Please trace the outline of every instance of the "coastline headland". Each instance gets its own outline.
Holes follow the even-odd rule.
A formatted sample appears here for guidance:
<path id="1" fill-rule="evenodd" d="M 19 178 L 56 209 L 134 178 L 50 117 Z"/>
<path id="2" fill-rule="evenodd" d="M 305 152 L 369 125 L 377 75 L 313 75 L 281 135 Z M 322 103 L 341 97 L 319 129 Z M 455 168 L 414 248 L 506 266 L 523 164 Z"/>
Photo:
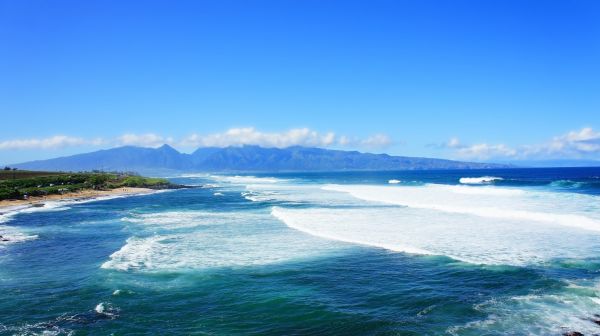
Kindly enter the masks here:
<path id="1" fill-rule="evenodd" d="M 83 200 L 111 196 L 120 196 L 151 193 L 160 190 L 190 188 L 187 186 L 174 184 L 163 178 L 153 178 L 140 176 L 133 173 L 113 172 L 43 172 L 6 170 L 0 171 L 0 211 L 5 211 L 15 207 L 20 208 L 27 206 L 43 206 L 44 201 L 75 200 Z"/>

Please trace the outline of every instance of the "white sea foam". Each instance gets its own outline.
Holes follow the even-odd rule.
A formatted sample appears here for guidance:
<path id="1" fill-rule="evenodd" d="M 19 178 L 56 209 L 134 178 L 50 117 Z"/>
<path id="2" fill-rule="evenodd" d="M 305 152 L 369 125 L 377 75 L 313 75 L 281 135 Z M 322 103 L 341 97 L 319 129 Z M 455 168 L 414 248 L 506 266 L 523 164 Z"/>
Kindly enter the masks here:
<path id="1" fill-rule="evenodd" d="M 345 185 L 320 185 L 285 183 L 255 183 L 251 180 L 246 182 L 242 195 L 247 199 L 256 202 L 271 202 L 276 206 L 271 213 L 291 228 L 322 238 L 412 253 L 444 255 L 463 261 L 475 263 L 521 265 L 546 262 L 554 258 L 567 256 L 575 258 L 593 255 L 592 251 L 600 245 L 599 235 L 585 231 L 600 231 L 600 204 L 596 196 L 538 191 L 506 187 L 428 184 L 417 186 Z M 286 209 L 287 204 L 304 204 L 314 206 L 308 209 Z M 383 203 L 401 207 L 382 207 Z M 495 177 L 484 177 L 484 181 Z M 330 208 L 339 206 L 344 209 Z"/>
<path id="2" fill-rule="evenodd" d="M 233 176 L 211 175 L 213 179 L 219 182 L 221 187 L 225 190 L 239 192 L 241 196 L 250 201 L 255 202 L 280 202 L 294 204 L 309 204 L 332 205 L 341 204 L 358 203 L 356 199 L 331 192 L 323 192 L 320 184 L 300 183 L 294 179 L 286 179 L 271 177 L 239 176 Z"/>
<path id="3" fill-rule="evenodd" d="M 321 185 L 280 183 L 282 184 L 249 184 L 245 186 L 245 191 L 241 192 L 242 196 L 247 199 L 254 202 L 271 202 L 293 204 L 299 204 L 325 206 L 348 205 L 360 205 L 365 203 L 349 195 L 337 192 L 328 192 L 323 190 Z"/>
<path id="4" fill-rule="evenodd" d="M 233 212 L 225 213 L 205 211 L 167 211 L 162 212 L 139 214 L 131 214 L 130 216 L 122 218 L 121 220 L 130 223 L 134 223 L 142 228 L 150 228 L 151 232 L 155 232 L 157 228 L 168 230 L 172 230 L 184 228 L 192 228 L 202 226 L 216 226 L 225 225 L 233 223 L 241 223 L 257 221 L 265 216 L 254 213 Z"/>
<path id="5" fill-rule="evenodd" d="M 342 208 L 327 208 L 291 209 L 280 206 L 273 208 L 272 214 L 292 228 L 318 237 L 412 253 L 444 255 L 460 260 L 473 263 L 521 265 L 543 263 L 556 258 L 584 258 L 593 256 L 600 247 L 600 235 L 592 231 L 600 231 L 600 204 L 595 196 L 492 187 L 451 186 L 430 184 L 421 186 L 326 185 L 322 197 L 332 197 L 331 192 L 345 193 L 363 201 L 362 205 Z M 398 207 L 378 207 L 377 203 L 392 204 Z"/>
<path id="6" fill-rule="evenodd" d="M 12 220 L 17 215 L 21 213 L 29 213 L 47 211 L 59 211 L 66 210 L 69 208 L 60 202 L 56 202 L 47 202 L 42 206 L 36 207 L 32 207 L 28 205 L 23 205 L 11 207 L 3 209 L 4 213 L 0 214 L 0 248 L 4 247 L 10 244 L 22 242 L 38 238 L 39 235 L 31 234 L 20 228 L 7 225 L 1 225 L 2 223 L 6 223 Z"/>
<path id="7" fill-rule="evenodd" d="M 401 183 L 401 181 L 396 179 L 391 179 L 387 182 L 390 184 L 397 184 Z"/>
<path id="8" fill-rule="evenodd" d="M 168 229 L 173 229 L 194 227 L 202 224 L 197 220 L 201 215 L 197 212 L 186 212 L 182 211 L 180 212 L 174 211 L 172 212 L 166 212 L 143 214 L 133 214 L 127 217 L 120 219 L 123 221 L 151 227 L 156 226 Z"/>
<path id="9" fill-rule="evenodd" d="M 248 191 L 241 192 L 241 195 L 246 199 L 255 202 L 281 201 L 285 199 L 289 200 L 289 194 L 287 195 L 275 191 L 261 190 L 252 190 Z M 250 187 L 247 189 L 261 189 L 259 188 L 254 188 Z"/>
<path id="10" fill-rule="evenodd" d="M 98 313 L 100 314 L 104 313 L 105 309 L 104 303 L 99 303 L 95 308 L 94 310 Z"/>
<path id="11" fill-rule="evenodd" d="M 331 241 L 359 244 L 412 253 L 442 255 L 472 263 L 521 265 L 545 263 L 556 258 L 584 258 L 592 256 L 600 249 L 600 235 L 594 232 L 600 230 L 600 204 L 595 196 L 484 186 L 457 186 L 432 184 L 417 186 L 339 185 L 294 184 L 290 182 L 272 183 L 241 184 L 231 188 L 253 202 L 273 202 L 272 217 L 261 213 L 241 212 L 180 211 L 130 215 L 123 220 L 134 224 L 131 228 L 136 234 L 104 264 L 104 268 L 151 270 L 232 266 L 268 263 L 315 255 L 319 250 L 319 244 L 330 245 L 317 238 L 308 238 L 283 227 L 273 217 L 282 221 L 290 228 Z"/>
<path id="12" fill-rule="evenodd" d="M 109 260 L 102 265 L 104 269 L 152 271 L 198 269 L 217 267 L 227 267 L 259 265 L 304 258 L 319 255 L 318 251 L 325 249 L 323 245 L 318 245 L 307 247 L 308 242 L 292 234 L 250 234 L 244 237 L 239 235 L 228 237 L 222 234 L 194 232 L 195 233 L 160 235 L 148 237 L 135 237 L 129 238 L 123 247 L 111 255 Z"/>
<path id="13" fill-rule="evenodd" d="M 110 303 L 100 302 L 102 303 L 97 304 L 94 310 L 97 314 L 102 315 L 111 319 L 118 317 L 118 309 L 114 308 Z"/>
<path id="14" fill-rule="evenodd" d="M 587 234 L 584 230 L 575 230 L 564 227 L 519 221 L 488 218 L 484 220 L 476 216 L 441 212 L 433 210 L 402 207 L 339 209 L 323 208 L 301 209 L 287 209 L 280 207 L 273 207 L 272 214 L 291 228 L 323 238 L 346 242 L 378 247 L 401 252 L 442 255 L 466 262 L 478 264 L 498 264 L 517 265 L 540 264 L 556 258 L 583 258 L 594 256 L 600 247 L 600 236 Z"/>
<path id="15" fill-rule="evenodd" d="M 273 200 L 268 195 L 262 194 L 255 192 L 250 192 L 242 192 L 241 195 L 244 198 L 253 202 L 260 202 Z"/>
<path id="16" fill-rule="evenodd" d="M 518 189 L 498 188 L 492 187 L 486 188 L 459 186 L 450 186 L 429 184 L 425 186 L 394 188 L 382 186 L 350 185 L 327 185 L 324 190 L 344 192 L 348 193 L 357 198 L 370 201 L 445 212 L 472 215 L 488 218 L 511 220 L 519 220 L 527 222 L 541 222 L 549 224 L 568 226 L 600 232 L 599 203 L 596 196 L 565 194 L 546 192 L 526 192 Z M 596 211 L 589 211 L 589 207 L 594 207 Z"/>
<path id="17" fill-rule="evenodd" d="M 208 178 L 212 175 L 210 175 L 206 173 L 189 173 L 187 174 L 183 174 L 175 176 L 173 177 L 190 178 Z"/>
<path id="18" fill-rule="evenodd" d="M 136 215 L 124 219 L 137 225 L 138 234 L 128 239 L 125 245 L 111 255 L 101 267 L 106 269 L 148 271 L 160 271 L 194 269 L 217 267 L 233 267 L 266 264 L 317 256 L 342 247 L 337 244 L 325 244 L 320 240 L 299 234 L 282 226 L 267 213 L 233 212 L 183 211 Z"/>
<path id="19" fill-rule="evenodd" d="M 494 334 L 521 335 L 560 335 L 576 331 L 588 335 L 596 335 L 599 326 L 591 319 L 596 319 L 595 315 L 598 310 L 598 291 L 589 287 L 575 290 L 569 288 L 554 294 L 533 294 L 503 298 L 495 298 L 475 305 L 474 308 L 488 317 L 448 328 L 447 332 L 452 335 L 471 335 Z"/>
<path id="20" fill-rule="evenodd" d="M 463 177 L 459 179 L 459 182 L 463 184 L 482 184 L 491 183 L 495 181 L 502 180 L 504 179 L 500 177 L 488 176 L 484 176 L 482 177 Z"/>
<path id="21" fill-rule="evenodd" d="M 212 175 L 209 177 L 217 181 L 236 184 L 267 184 L 280 183 L 286 181 L 278 178 L 270 177 L 243 176 L 236 176 L 216 175 Z"/>
<path id="22" fill-rule="evenodd" d="M 0 321 L 0 334 L 5 335 L 32 336 L 36 335 L 43 336 L 55 336 L 62 335 L 69 336 L 74 335 L 78 332 L 68 328 L 75 326 L 88 326 L 98 322 L 100 320 L 113 320 L 119 317 L 119 309 L 108 302 L 100 302 L 91 310 L 75 314 L 69 313 L 64 313 L 56 317 L 49 320 L 40 321 L 35 323 L 19 323 L 15 325 L 5 325 Z"/>
<path id="23" fill-rule="evenodd" d="M 317 209 L 303 210 L 291 210 L 274 207 L 271 212 L 273 216 L 279 219 L 289 227 L 305 233 L 323 238 L 364 245 L 379 247 L 395 251 L 419 254 L 434 254 L 426 250 L 407 245 L 392 237 L 388 234 L 397 235 L 402 233 L 398 230 L 389 230 L 386 232 L 379 230 L 374 236 L 372 233 L 373 228 L 368 225 L 359 225 L 352 227 L 352 223 L 348 222 L 348 218 L 344 217 L 343 223 L 339 223 L 340 215 L 348 212 L 348 210 Z M 353 215 L 362 217 L 361 222 L 368 221 L 369 214 L 363 211 L 355 211 Z"/>
<path id="24" fill-rule="evenodd" d="M 13 243 L 17 243 L 35 239 L 39 237 L 36 235 L 30 234 L 20 231 L 14 227 L 4 225 L 0 225 L 0 250 L 4 246 L 6 246 Z"/>
<path id="25" fill-rule="evenodd" d="M 52 201 L 46 201 L 33 206 L 28 204 L 4 208 L 2 213 L 0 213 L 0 224 L 9 222 L 11 220 L 17 215 L 31 213 L 42 212 L 65 211 L 71 209 L 70 205 L 88 203 L 126 197 L 146 195 L 148 193 L 135 193 L 137 194 L 117 195 L 110 195 L 91 198 L 71 199 Z M 0 225 L 0 248 L 9 244 L 26 241 L 38 238 L 38 235 L 28 233 L 21 228 L 7 225 Z M 163 192 L 162 190 L 155 192 Z"/>
<path id="26" fill-rule="evenodd" d="M 68 320 L 71 321 L 71 316 L 62 316 L 54 320 L 35 323 L 27 323 L 16 326 L 5 325 L 0 322 L 0 334 L 4 335 L 27 336 L 58 336 L 60 335 L 71 336 L 75 334 L 74 330 L 59 327 L 56 323 Z"/>
<path id="27" fill-rule="evenodd" d="M 0 223 L 4 223 L 7 222 L 12 219 L 12 217 L 18 213 L 19 213 L 19 211 L 26 208 L 25 206 L 21 207 L 12 207 L 7 209 L 3 209 L 5 212 L 0 213 Z"/>
<path id="28" fill-rule="evenodd" d="M 527 192 L 523 189 L 511 188 L 504 188 L 489 186 L 484 186 L 478 187 L 458 185 L 446 185 L 432 184 L 428 184 L 423 187 L 428 187 L 434 189 L 438 189 L 447 192 L 451 192 L 457 194 L 473 195 L 484 196 L 522 196 Z"/>

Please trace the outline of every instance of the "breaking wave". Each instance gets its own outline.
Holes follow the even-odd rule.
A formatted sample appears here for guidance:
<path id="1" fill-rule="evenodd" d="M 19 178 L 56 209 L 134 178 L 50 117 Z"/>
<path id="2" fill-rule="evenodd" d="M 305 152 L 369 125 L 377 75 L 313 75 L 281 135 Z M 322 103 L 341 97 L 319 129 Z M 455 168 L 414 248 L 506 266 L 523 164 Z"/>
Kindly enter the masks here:
<path id="1" fill-rule="evenodd" d="M 467 216 L 460 214 L 451 214 L 435 211 L 410 208 L 364 209 L 286 209 L 279 207 L 274 207 L 271 214 L 282 221 L 289 227 L 322 238 L 363 245 L 378 247 L 394 251 L 430 255 L 441 255 L 473 264 L 510 265 L 520 266 L 534 264 L 543 264 L 558 258 L 584 258 L 593 256 L 600 247 L 600 236 L 586 234 L 586 231 L 523 222 L 492 219 L 482 220 L 475 216 Z"/>
<path id="2" fill-rule="evenodd" d="M 113 253 L 101 267 L 106 269 L 147 271 L 151 272 L 222 267 L 235 267 L 267 264 L 316 256 L 340 247 L 333 244 L 325 244 L 315 239 L 305 237 L 283 227 L 271 218 L 268 213 L 235 212 L 182 211 L 176 212 L 168 212 L 133 215 L 122 220 L 135 224 L 138 234 L 127 239 L 126 243 L 117 251 Z"/>
<path id="3" fill-rule="evenodd" d="M 12 226 L 2 224 L 11 221 L 17 214 L 26 214 L 40 212 L 44 212 L 65 211 L 71 209 L 70 205 L 81 204 L 128 197 L 147 195 L 147 193 L 136 193 L 124 195 L 111 195 L 88 198 L 78 198 L 53 201 L 47 201 L 40 203 L 15 206 L 4 209 L 5 213 L 0 213 L 0 248 L 7 245 L 31 240 L 38 238 L 38 235 L 25 233 L 23 229 Z M 157 190 L 152 193 L 168 192 L 171 190 Z"/>
<path id="4" fill-rule="evenodd" d="M 485 314 L 486 318 L 448 328 L 447 333 L 451 335 L 480 335 L 484 334 L 503 335 L 507 334 L 514 335 L 566 335 L 575 331 L 587 335 L 596 335 L 598 331 L 598 326 L 596 322 L 599 302 L 597 291 L 597 284 L 582 286 L 575 284 L 570 284 L 558 293 L 544 293 L 490 299 L 475 305 L 475 310 Z"/>
<path id="5" fill-rule="evenodd" d="M 230 183 L 237 184 L 263 184 L 265 183 L 270 184 L 284 182 L 285 180 L 277 178 L 269 177 L 244 176 L 237 176 L 215 175 L 211 175 L 210 178 L 217 181 Z"/>
<path id="6" fill-rule="evenodd" d="M 323 197 L 333 197 L 332 192 L 350 195 L 358 200 L 362 200 L 362 207 L 347 201 L 350 207 L 336 208 L 317 206 L 309 208 L 287 208 L 280 205 L 272 208 L 272 215 L 291 228 L 322 238 L 410 253 L 442 255 L 474 264 L 495 264 L 518 265 L 543 264 L 559 258 L 585 258 L 593 256 L 600 247 L 600 230 L 599 205 L 595 196 L 523 190 L 512 188 L 456 186 L 431 184 L 422 186 L 406 186 L 398 187 L 367 185 L 327 185 L 323 187 Z M 381 207 L 377 204 L 388 204 L 396 206 Z"/>
<path id="7" fill-rule="evenodd" d="M 459 179 L 459 182 L 463 184 L 487 184 L 491 183 L 495 181 L 503 180 L 503 178 L 499 177 L 488 176 L 485 176 L 481 177 L 463 177 Z"/>
<path id="8" fill-rule="evenodd" d="M 444 212 L 478 216 L 486 218 L 535 222 L 574 227 L 594 231 L 600 231 L 600 219 L 596 217 L 599 211 L 592 212 L 588 210 L 593 207 L 598 210 L 600 206 L 594 196 L 526 191 L 518 189 L 498 188 L 494 187 L 482 188 L 458 186 L 435 185 L 431 184 L 423 187 L 409 187 L 395 188 L 375 186 L 351 185 L 329 185 L 324 187 L 325 190 L 349 193 L 354 197 L 368 201 L 379 202 L 410 207 Z"/>

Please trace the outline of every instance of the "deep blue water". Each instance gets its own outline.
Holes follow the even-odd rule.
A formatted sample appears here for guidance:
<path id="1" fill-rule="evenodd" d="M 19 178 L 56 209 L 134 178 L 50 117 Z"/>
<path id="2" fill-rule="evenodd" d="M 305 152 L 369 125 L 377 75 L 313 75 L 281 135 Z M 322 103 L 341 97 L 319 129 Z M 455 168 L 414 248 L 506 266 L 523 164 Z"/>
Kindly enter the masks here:
<path id="1" fill-rule="evenodd" d="M 249 176 L 194 174 L 171 178 L 175 182 L 203 186 L 199 188 L 82 203 L 49 203 L 45 208 L 25 210 L 0 216 L 0 233 L 13 241 L 0 245 L 0 335 L 473 335 L 558 335 L 570 331 L 600 334 L 600 326 L 592 321 L 600 311 L 600 168 L 562 168 L 467 171 L 340 172 L 324 173 L 265 173 Z"/>

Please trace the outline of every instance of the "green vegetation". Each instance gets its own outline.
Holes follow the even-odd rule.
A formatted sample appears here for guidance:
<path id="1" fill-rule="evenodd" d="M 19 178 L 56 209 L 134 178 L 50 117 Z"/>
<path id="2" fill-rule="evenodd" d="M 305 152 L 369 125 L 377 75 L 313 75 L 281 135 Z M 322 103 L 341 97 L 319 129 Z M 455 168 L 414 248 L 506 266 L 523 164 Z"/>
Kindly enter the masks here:
<path id="1" fill-rule="evenodd" d="M 4 169 L 0 169 L 0 180 L 14 179 L 18 179 L 30 177 L 47 176 L 52 176 L 65 174 L 67 173 L 55 172 L 36 171 L 18 170 L 15 168 L 5 167 Z"/>
<path id="2" fill-rule="evenodd" d="M 0 200 L 11 199 L 23 199 L 29 196 L 40 196 L 54 194 L 61 194 L 85 190 L 108 190 L 125 187 L 133 187 L 159 189 L 169 189 L 181 187 L 182 186 L 171 184 L 167 179 L 157 178 L 150 178 L 134 175 L 130 173 L 106 173 L 98 172 L 86 173 L 42 172 L 22 171 L 4 170 L 0 172 Z"/>

